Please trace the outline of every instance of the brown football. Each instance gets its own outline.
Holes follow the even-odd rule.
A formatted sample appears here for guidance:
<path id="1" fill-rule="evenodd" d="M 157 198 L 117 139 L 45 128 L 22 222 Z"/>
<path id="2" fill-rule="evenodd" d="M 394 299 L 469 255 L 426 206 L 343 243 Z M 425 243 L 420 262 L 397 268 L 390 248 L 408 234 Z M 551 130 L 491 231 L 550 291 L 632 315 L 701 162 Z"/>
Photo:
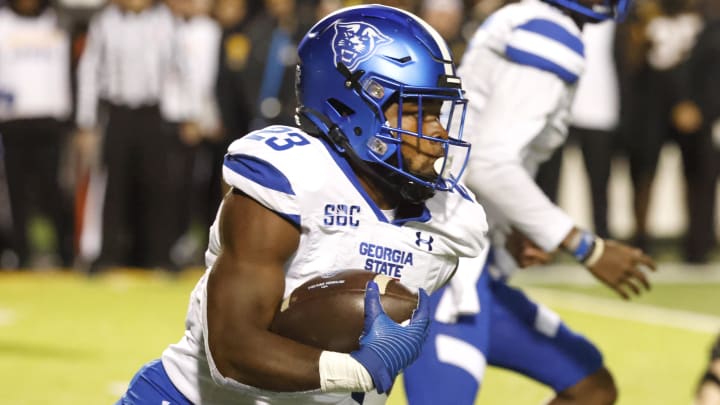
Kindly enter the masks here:
<path id="1" fill-rule="evenodd" d="M 271 331 L 294 340 L 322 349 L 348 353 L 358 349 L 364 320 L 364 298 L 367 281 L 374 279 L 379 288 L 381 305 L 390 318 L 399 323 L 409 319 L 417 305 L 417 294 L 412 292 L 398 281 L 390 277 L 363 270 L 347 270 L 313 278 L 298 287 L 283 302 L 271 325 Z"/>

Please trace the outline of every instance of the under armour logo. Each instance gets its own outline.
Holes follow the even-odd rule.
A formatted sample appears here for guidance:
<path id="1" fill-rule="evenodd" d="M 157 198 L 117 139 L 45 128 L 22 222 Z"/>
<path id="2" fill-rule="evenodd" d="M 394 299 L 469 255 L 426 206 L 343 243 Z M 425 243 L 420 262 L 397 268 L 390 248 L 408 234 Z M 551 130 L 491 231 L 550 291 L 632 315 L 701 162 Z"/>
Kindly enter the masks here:
<path id="1" fill-rule="evenodd" d="M 432 245 L 431 245 L 434 240 L 433 236 L 429 236 L 426 240 L 422 238 L 422 234 L 419 230 L 416 234 L 417 239 L 415 243 L 418 247 L 422 247 L 422 243 L 426 245 L 428 251 L 432 251 Z"/>

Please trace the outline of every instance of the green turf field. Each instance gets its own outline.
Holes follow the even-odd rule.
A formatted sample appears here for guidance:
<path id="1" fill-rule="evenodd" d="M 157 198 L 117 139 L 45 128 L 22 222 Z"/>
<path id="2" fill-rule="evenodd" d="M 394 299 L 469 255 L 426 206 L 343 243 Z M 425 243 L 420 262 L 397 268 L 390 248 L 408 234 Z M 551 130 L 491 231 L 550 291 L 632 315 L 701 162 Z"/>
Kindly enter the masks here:
<path id="1" fill-rule="evenodd" d="M 183 332 L 183 322 L 189 294 L 200 272 L 189 272 L 176 279 L 153 273 L 114 274 L 90 279 L 74 273 L 0 273 L 0 405 L 34 404 L 75 405 L 113 404 L 137 368 L 146 361 L 158 357 L 165 346 L 178 340 Z M 652 294 L 634 303 L 625 303 L 598 287 L 554 285 L 530 285 L 528 291 L 559 312 L 571 326 L 592 338 L 602 349 L 619 385 L 622 405 L 690 405 L 695 382 L 706 360 L 708 346 L 715 330 L 720 330 L 720 282 L 705 282 L 693 284 L 657 284 Z M 548 390 L 522 377 L 491 369 L 487 374 L 479 404 L 538 404 L 551 394 Z M 397 384 L 389 403 L 397 405 L 405 403 L 401 384 Z"/>

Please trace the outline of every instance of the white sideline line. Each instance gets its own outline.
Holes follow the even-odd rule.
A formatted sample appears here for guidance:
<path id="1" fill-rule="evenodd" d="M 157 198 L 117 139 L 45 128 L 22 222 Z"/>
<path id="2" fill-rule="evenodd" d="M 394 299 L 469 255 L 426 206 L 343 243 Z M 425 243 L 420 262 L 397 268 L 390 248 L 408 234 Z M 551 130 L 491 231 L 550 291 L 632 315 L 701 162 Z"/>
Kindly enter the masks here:
<path id="1" fill-rule="evenodd" d="M 544 284 L 559 284 L 590 285 L 599 283 L 592 275 L 578 264 L 555 264 L 546 266 L 535 267 L 517 271 L 512 278 L 513 282 L 521 285 Z M 660 262 L 656 272 L 646 272 L 648 278 L 652 284 L 691 284 L 720 283 L 720 263 L 715 262 L 704 265 L 693 265 L 681 263 Z"/>
<path id="2" fill-rule="evenodd" d="M 589 296 L 577 293 L 528 286 L 525 290 L 530 296 L 548 306 L 593 314 L 613 318 L 680 329 L 709 333 L 717 333 L 720 329 L 720 317 L 688 311 L 670 309 L 631 302 Z"/>

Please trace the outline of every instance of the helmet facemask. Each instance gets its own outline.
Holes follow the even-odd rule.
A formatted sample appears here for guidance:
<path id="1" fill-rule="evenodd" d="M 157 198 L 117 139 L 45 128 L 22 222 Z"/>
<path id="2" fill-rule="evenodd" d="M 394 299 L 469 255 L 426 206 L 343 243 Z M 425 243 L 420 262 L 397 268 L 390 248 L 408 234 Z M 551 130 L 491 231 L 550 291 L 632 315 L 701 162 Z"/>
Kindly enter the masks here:
<path id="1" fill-rule="evenodd" d="M 422 202 L 438 190 L 452 190 L 464 170 L 469 152 L 469 144 L 461 140 L 461 136 L 467 103 L 447 45 L 437 32 L 419 18 L 402 10 L 380 5 L 367 5 L 343 9 L 318 22 L 300 43 L 297 87 L 298 101 L 298 122 L 329 140 L 336 150 L 346 155 L 357 167 L 366 172 L 385 188 L 398 193 L 405 201 Z M 444 130 L 436 131 L 435 123 L 422 123 L 423 111 L 429 106 L 433 106 Z M 402 113 L 411 104 L 417 111 L 414 124 L 406 113 L 403 130 Z M 398 118 L 385 114 L 397 102 Z M 424 158 L 416 158 L 413 144 L 420 148 Z M 432 129 L 433 133 L 423 133 L 423 125 Z"/>
<path id="2" fill-rule="evenodd" d="M 374 103 L 382 122 L 376 134 L 368 139 L 367 145 L 370 161 L 392 173 L 397 173 L 416 186 L 432 190 L 447 191 L 452 190 L 465 169 L 470 149 L 469 143 L 461 140 L 467 101 L 459 88 L 419 88 L 400 85 L 390 100 L 384 103 L 383 108 L 372 100 L 382 86 L 381 82 L 371 78 L 364 83 L 365 97 Z M 437 116 L 438 123 L 442 128 L 442 134 L 423 132 L 427 116 Z M 406 113 L 412 107 L 412 117 L 415 121 L 416 131 L 403 128 L 403 121 L 408 119 Z M 420 168 L 413 166 L 412 156 L 405 156 L 402 150 L 408 150 L 424 159 Z M 386 115 L 387 107 L 397 102 L 397 117 L 390 121 Z"/>

